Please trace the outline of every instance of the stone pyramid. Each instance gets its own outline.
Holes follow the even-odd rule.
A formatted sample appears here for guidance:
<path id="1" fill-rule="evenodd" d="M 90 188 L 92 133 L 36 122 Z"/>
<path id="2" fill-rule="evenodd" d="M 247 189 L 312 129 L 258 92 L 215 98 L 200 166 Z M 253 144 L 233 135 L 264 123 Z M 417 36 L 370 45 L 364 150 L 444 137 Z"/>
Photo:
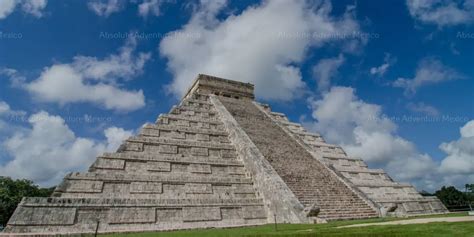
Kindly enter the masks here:
<path id="1" fill-rule="evenodd" d="M 348 157 L 341 147 L 326 143 L 320 135 L 308 132 L 299 124 L 288 121 L 284 114 L 272 112 L 269 106 L 254 101 L 254 85 L 200 74 L 178 106 L 173 107 L 169 113 L 160 115 L 156 124 L 145 124 L 138 135 L 127 139 L 117 152 L 100 155 L 87 173 L 74 173 L 67 175 L 50 198 L 24 198 L 11 218 L 3 235 L 25 235 L 87 233 L 104 233 L 150 231 L 197 228 L 247 226 L 277 222 L 284 223 L 311 223 L 319 221 L 367 218 L 389 215 L 404 215 L 447 212 L 445 208 L 438 199 L 422 197 L 412 186 L 395 182 L 381 169 L 368 169 L 362 159 Z"/>

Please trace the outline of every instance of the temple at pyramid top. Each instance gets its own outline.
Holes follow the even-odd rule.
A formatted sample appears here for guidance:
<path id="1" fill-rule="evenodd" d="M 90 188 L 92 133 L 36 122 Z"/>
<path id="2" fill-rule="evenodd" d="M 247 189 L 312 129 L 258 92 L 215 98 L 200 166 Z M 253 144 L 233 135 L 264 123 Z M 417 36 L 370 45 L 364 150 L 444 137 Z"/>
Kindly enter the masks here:
<path id="1" fill-rule="evenodd" d="M 372 169 L 360 158 L 349 156 L 341 146 L 327 143 L 320 134 L 307 131 L 301 124 L 289 121 L 285 114 L 272 111 L 269 105 L 261 104 L 254 100 L 254 88 L 252 84 L 239 82 L 206 75 L 199 75 L 178 105 L 172 107 L 169 113 L 161 114 L 155 123 L 143 125 L 139 133 L 125 140 L 116 152 L 100 154 L 87 171 L 68 174 L 49 198 L 25 197 L 18 206 L 1 235 L 14 236 L 29 236 L 67 234 L 131 232 L 220 227 L 252 226 L 276 222 L 283 223 L 307 223 L 392 216 L 400 216 L 447 212 L 445 206 L 435 197 L 422 197 L 411 184 L 395 182 L 383 169 Z"/>
<path id="2" fill-rule="evenodd" d="M 238 99 L 241 98 L 245 98 L 254 99 L 254 85 L 250 83 L 246 83 L 217 77 L 203 74 L 199 74 L 183 98 L 187 98 L 196 93 L 207 94 L 211 94 L 234 98 Z"/>

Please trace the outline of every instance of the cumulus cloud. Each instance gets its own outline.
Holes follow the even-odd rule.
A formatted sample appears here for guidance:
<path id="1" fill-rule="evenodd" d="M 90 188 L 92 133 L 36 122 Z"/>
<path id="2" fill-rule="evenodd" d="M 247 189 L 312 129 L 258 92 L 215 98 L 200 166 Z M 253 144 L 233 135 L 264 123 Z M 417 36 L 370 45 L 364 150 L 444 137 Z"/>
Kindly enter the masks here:
<path id="1" fill-rule="evenodd" d="M 107 141 L 103 142 L 99 142 L 92 139 L 77 137 L 60 116 L 51 115 L 44 111 L 41 111 L 30 116 L 28 120 L 30 127 L 16 133 L 4 141 L 2 145 L 5 151 L 12 159 L 4 165 L 0 167 L 0 174 L 10 176 L 16 178 L 24 178 L 32 180 L 42 185 L 47 186 L 56 185 L 64 176 L 68 172 L 84 170 L 95 160 L 96 155 L 102 152 L 115 150 L 123 139 L 130 135 L 132 131 L 127 131 L 120 128 L 112 127 L 104 130 Z"/>
<path id="2" fill-rule="evenodd" d="M 464 24 L 469 24 L 473 22 L 474 18 L 474 1 L 470 0 L 462 0 L 458 1 L 446 0 L 406 0 L 406 2 L 410 15 L 415 19 L 423 23 L 430 24 L 434 24 L 440 27 L 457 25 Z"/>
<path id="3" fill-rule="evenodd" d="M 438 60 L 430 58 L 422 59 L 416 70 L 415 76 L 412 78 L 399 78 L 393 82 L 393 86 L 403 88 L 405 89 L 405 95 L 412 95 L 416 93 L 417 89 L 423 86 L 440 83 L 446 81 L 456 80 L 465 78 L 462 74 L 458 72 L 454 69 L 444 65 Z"/>
<path id="4" fill-rule="evenodd" d="M 320 91 L 324 91 L 328 89 L 331 83 L 331 79 L 337 75 L 339 67 L 343 64 L 345 60 L 344 56 L 341 53 L 338 57 L 322 59 L 313 67 L 313 78 L 315 78 L 317 82 L 319 92 Z"/>
<path id="5" fill-rule="evenodd" d="M 120 11 L 125 7 L 126 1 L 122 0 L 90 0 L 87 5 L 89 9 L 95 13 L 100 16 L 108 17 L 112 14 Z"/>
<path id="6" fill-rule="evenodd" d="M 392 58 L 391 58 L 390 54 L 386 54 L 384 59 L 384 63 L 381 65 L 376 67 L 372 67 L 370 70 L 370 74 L 379 76 L 383 76 L 386 73 L 390 66 L 394 64 L 396 60 Z"/>
<path id="7" fill-rule="evenodd" d="M 359 32 L 359 26 L 350 10 L 339 16 L 331 16 L 331 6 L 329 2 L 287 1 L 280 0 L 264 1 L 258 5 L 252 5 L 236 16 L 232 14 L 222 18 L 216 17 L 226 8 L 226 1 L 206 1 L 202 0 L 188 23 L 162 40 L 160 44 L 160 52 L 168 61 L 167 66 L 174 76 L 172 83 L 168 87 L 169 91 L 178 96 L 183 94 L 191 82 L 199 73 L 203 73 L 246 82 L 250 82 L 256 85 L 256 95 L 264 99 L 283 100 L 290 100 L 296 97 L 305 87 L 298 64 L 304 60 L 308 49 L 312 47 L 320 47 L 329 43 L 339 43 L 344 44 L 346 49 L 354 49 L 354 45 L 363 44 L 363 40 L 356 38 L 346 38 L 342 39 L 334 36 Z"/>
<path id="8" fill-rule="evenodd" d="M 30 14 L 36 17 L 42 17 L 43 13 L 43 9 L 45 8 L 47 4 L 47 0 L 4 0 L 0 1 L 0 19 L 4 19 L 5 18 L 13 12 L 17 7 L 21 8 L 22 11 L 27 14 Z"/>
<path id="9" fill-rule="evenodd" d="M 0 101 L 0 138 L 4 136 L 8 135 L 16 131 L 21 130 L 21 128 L 10 123 L 13 121 L 21 120 L 26 114 L 26 112 L 21 110 L 13 110 L 10 106 L 9 104 L 4 101 Z M 0 157 L 2 157 L 1 153 Z"/>
<path id="10" fill-rule="evenodd" d="M 123 128 L 114 127 L 110 127 L 104 130 L 104 134 L 107 139 L 107 146 L 106 150 L 109 151 L 113 151 L 117 150 L 124 140 L 133 135 L 133 131 L 123 129 Z"/>
<path id="11" fill-rule="evenodd" d="M 420 113 L 431 116 L 437 116 L 440 114 L 438 110 L 434 107 L 426 104 L 422 102 L 415 103 L 411 102 L 407 104 L 407 109 L 417 113 Z"/>
<path id="12" fill-rule="evenodd" d="M 109 109 L 123 112 L 135 110 L 141 108 L 145 105 L 145 99 L 142 90 L 135 91 L 120 88 L 120 82 L 128 80 L 141 73 L 146 62 L 151 57 L 151 53 L 140 53 L 135 55 L 134 51 L 136 47 L 136 39 L 130 38 L 124 47 L 121 47 L 119 55 L 111 55 L 102 60 L 92 57 L 78 56 L 74 57 L 73 62 L 69 64 L 56 64 L 44 69 L 39 78 L 31 82 L 22 84 L 22 87 L 32 94 L 41 101 L 48 102 L 55 102 L 61 105 L 72 103 L 87 102 L 97 104 Z"/>
<path id="13" fill-rule="evenodd" d="M 470 120 L 472 121 L 467 122 L 464 126 L 460 128 L 460 137 L 458 140 L 440 144 L 440 149 L 444 151 L 448 156 L 442 161 L 441 166 L 441 171 L 445 173 L 458 174 L 470 175 L 474 174 L 474 120 Z"/>
<path id="14" fill-rule="evenodd" d="M 409 182 L 421 189 L 434 190 L 443 185 L 453 185 L 461 188 L 465 183 L 474 183 L 474 120 L 470 121 L 460 128 L 460 139 L 443 143 L 438 147 L 448 155 L 437 162 L 426 153 L 418 151 L 415 144 L 397 134 L 397 125 L 386 116 L 379 105 L 367 103 L 357 97 L 353 88 L 345 87 L 333 87 L 323 95 L 321 99 L 309 99 L 309 104 L 312 110 L 312 117 L 315 121 L 302 121 L 309 130 L 320 132 L 329 143 L 340 144 L 350 156 L 363 158 L 372 167 L 381 167 L 398 181 Z"/>
<path id="15" fill-rule="evenodd" d="M 473 119 L 460 128 L 460 136 L 458 140 L 443 143 L 438 147 L 447 154 L 441 162 L 440 169 L 440 182 L 451 185 L 455 185 L 461 189 L 466 183 L 474 183 L 474 121 Z"/>
<path id="16" fill-rule="evenodd" d="M 413 181 L 419 185 L 423 182 L 431 180 L 428 177 L 432 176 L 433 169 L 436 169 L 436 164 L 427 154 L 423 154 L 417 151 L 416 146 L 411 142 L 397 135 L 397 126 L 388 117 L 383 114 L 380 106 L 364 102 L 357 97 L 353 88 L 345 87 L 332 87 L 330 91 L 324 94 L 322 98 L 318 100 L 310 100 L 310 105 L 313 111 L 312 116 L 315 121 L 314 123 L 305 123 L 310 129 L 322 133 L 327 141 L 332 143 L 339 144 L 344 148 L 349 155 L 362 158 L 370 164 L 379 167 L 383 167 L 393 176 L 398 180 L 403 181 Z"/>
<path id="17" fill-rule="evenodd" d="M 89 0 L 88 4 L 88 8 L 92 11 L 99 16 L 106 17 L 110 16 L 111 14 L 116 13 L 121 11 L 125 8 L 127 4 L 137 4 L 138 11 L 138 15 L 144 17 L 153 16 L 157 16 L 161 15 L 161 8 L 162 4 L 168 2 L 172 2 L 169 0 L 130 0 L 130 3 L 126 0 Z"/>
<path id="18" fill-rule="evenodd" d="M 159 16 L 161 13 L 160 9 L 161 5 L 163 2 L 163 0 L 144 0 L 143 2 L 138 5 L 139 16 L 146 17 L 150 15 Z"/>

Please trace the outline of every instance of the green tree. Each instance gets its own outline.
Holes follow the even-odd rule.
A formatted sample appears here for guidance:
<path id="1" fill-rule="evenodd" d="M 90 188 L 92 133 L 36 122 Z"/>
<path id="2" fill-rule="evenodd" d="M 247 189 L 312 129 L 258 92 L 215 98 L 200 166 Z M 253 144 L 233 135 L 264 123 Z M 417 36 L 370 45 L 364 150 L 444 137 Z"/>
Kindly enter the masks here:
<path id="1" fill-rule="evenodd" d="M 51 195 L 55 188 L 40 188 L 31 181 L 27 180 L 14 180 L 8 177 L 0 176 L 0 227 L 6 225 L 9 219 L 13 213 L 15 209 L 23 197 L 47 197 Z"/>
<path id="2" fill-rule="evenodd" d="M 436 191 L 435 194 L 443 203 L 445 205 L 449 207 L 460 206 L 466 206 L 467 204 L 468 199 L 466 194 L 458 190 L 453 186 L 445 187 L 444 185 L 440 190 Z"/>
<path id="3" fill-rule="evenodd" d="M 474 193 L 474 184 L 467 184 L 465 185 L 466 191 L 467 192 Z"/>

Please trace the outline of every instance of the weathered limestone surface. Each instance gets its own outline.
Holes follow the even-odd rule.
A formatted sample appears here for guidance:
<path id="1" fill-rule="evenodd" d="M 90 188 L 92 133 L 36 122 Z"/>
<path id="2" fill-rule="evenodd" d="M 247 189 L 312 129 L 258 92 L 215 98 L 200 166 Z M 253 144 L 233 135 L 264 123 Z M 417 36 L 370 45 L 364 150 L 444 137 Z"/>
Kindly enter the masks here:
<path id="1" fill-rule="evenodd" d="M 200 85 L 187 95 L 179 105 L 172 108 L 169 114 L 160 115 L 156 123 L 144 125 L 139 134 L 126 140 L 117 152 L 104 154 L 98 157 L 87 173 L 72 173 L 66 176 L 51 198 L 26 198 L 21 202 L 7 226 L 4 235 L 27 234 L 42 234 L 93 233 L 97 227 L 100 233 L 182 229 L 191 228 L 226 227 L 249 225 L 258 225 L 267 223 L 268 216 L 262 199 L 257 196 L 253 180 L 236 151 L 235 146 L 229 139 L 229 135 L 208 96 L 200 90 L 228 84 L 202 77 L 196 82 Z M 234 95 L 242 96 L 253 95 L 253 90 L 236 82 L 231 84 Z"/>
<path id="2" fill-rule="evenodd" d="M 293 139 L 268 116 L 257 107 L 252 101 L 244 100 L 236 100 L 232 98 L 220 97 L 219 99 L 225 107 L 233 116 L 240 126 L 255 144 L 262 154 L 288 186 L 302 204 L 306 207 L 316 205 L 320 210 L 318 217 L 326 219 L 343 219 L 366 218 L 378 216 L 377 212 L 342 182 L 338 178 L 335 174 L 325 168 L 321 162 L 313 158 L 310 153 L 301 146 Z"/>
<path id="3" fill-rule="evenodd" d="M 263 110 L 295 138 L 305 145 L 308 150 L 309 150 L 328 167 L 332 169 L 342 178 L 350 183 L 352 187 L 363 193 L 369 199 L 379 207 L 382 215 L 394 215 L 401 216 L 417 214 L 442 213 L 447 212 L 446 207 L 435 197 L 424 197 L 419 194 L 412 185 L 395 182 L 392 178 L 381 169 L 369 169 L 367 165 L 362 159 L 349 157 L 347 155 L 341 147 L 326 143 L 319 134 L 307 132 L 300 124 L 291 122 L 283 113 L 272 112 L 268 105 L 259 105 Z"/>
<path id="4" fill-rule="evenodd" d="M 145 124 L 138 135 L 128 138 L 116 152 L 101 154 L 87 172 L 68 174 L 50 198 L 23 198 L 2 235 L 43 235 L 92 233 L 97 229 L 99 233 L 129 232 L 254 225 L 270 223 L 274 221 L 290 223 L 306 223 L 321 220 L 366 218 L 388 213 L 395 214 L 412 214 L 444 212 L 445 208 L 438 199 L 421 197 L 412 186 L 395 182 L 381 169 L 369 169 L 362 159 L 348 157 L 340 147 L 326 143 L 319 134 L 308 133 L 300 124 L 289 122 L 284 114 L 272 112 L 269 107 L 254 102 L 253 85 L 200 74 L 179 105 L 173 107 L 168 114 L 161 114 L 155 124 Z"/>

